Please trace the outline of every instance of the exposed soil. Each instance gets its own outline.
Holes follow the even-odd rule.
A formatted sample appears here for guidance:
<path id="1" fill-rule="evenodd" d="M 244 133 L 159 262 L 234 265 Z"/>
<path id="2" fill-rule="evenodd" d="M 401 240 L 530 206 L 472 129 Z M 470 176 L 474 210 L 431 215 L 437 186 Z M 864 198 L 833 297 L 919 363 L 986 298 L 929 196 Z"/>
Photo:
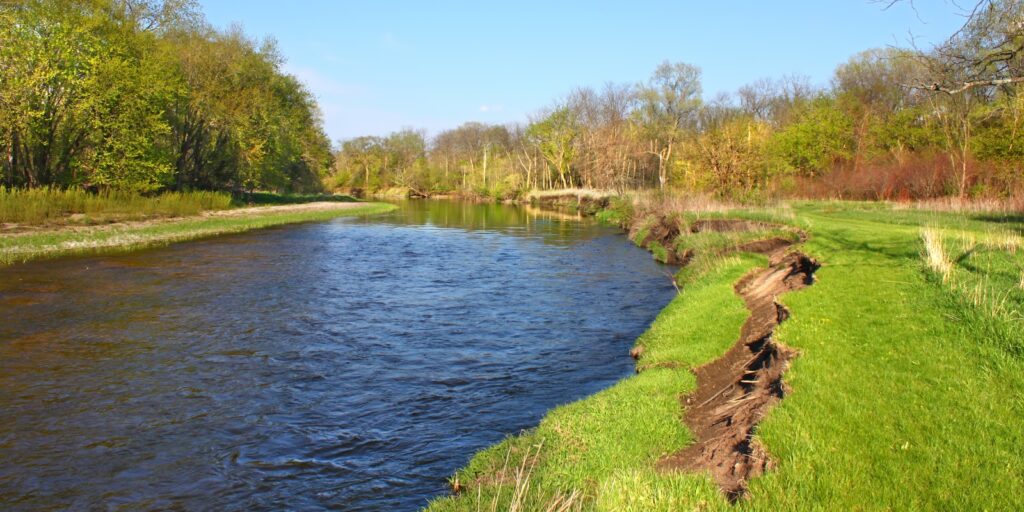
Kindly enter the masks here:
<path id="1" fill-rule="evenodd" d="M 648 248 L 652 242 L 656 242 L 666 248 L 666 259 L 663 263 L 682 266 L 687 264 L 693 255 L 689 250 L 679 253 L 675 248 L 675 242 L 682 231 L 676 219 L 662 216 L 658 218 L 657 222 L 649 227 L 646 236 L 641 240 L 637 240 L 639 246 Z M 635 240 L 637 232 L 635 227 L 628 237 Z"/>
<path id="2" fill-rule="evenodd" d="M 813 281 L 813 274 L 819 266 L 816 261 L 798 252 L 786 253 L 792 242 L 781 239 L 770 239 L 748 243 L 743 250 L 767 253 L 771 261 L 768 268 L 749 274 L 736 284 L 735 290 L 743 299 L 751 315 L 743 325 L 739 339 L 723 357 L 696 369 L 697 390 L 682 399 L 685 412 L 684 420 L 696 437 L 695 443 L 659 461 L 658 468 L 670 471 L 709 471 L 725 494 L 734 502 L 742 497 L 747 490 L 747 480 L 761 474 L 773 465 L 764 447 L 754 437 L 758 423 L 788 392 L 781 379 L 796 351 L 773 340 L 774 328 L 788 317 L 788 310 L 776 302 L 778 295 L 809 286 Z"/>
<path id="3" fill-rule="evenodd" d="M 694 221 L 690 226 L 691 233 L 710 232 L 758 231 L 774 227 L 766 223 L 737 219 L 704 219 Z"/>
<path id="4" fill-rule="evenodd" d="M 588 215 L 592 215 L 609 206 L 612 195 L 608 192 L 573 189 L 568 189 L 561 191 L 552 191 L 536 194 L 530 194 L 520 201 L 531 204 L 535 204 L 542 207 L 582 212 Z"/>
<path id="5" fill-rule="evenodd" d="M 749 252 L 767 254 L 772 254 L 787 248 L 794 243 L 790 240 L 776 237 L 772 238 L 753 241 L 741 244 L 735 247 L 734 251 L 741 252 Z"/>
<path id="6" fill-rule="evenodd" d="M 677 219 L 669 216 L 659 216 L 653 224 L 647 226 L 647 231 L 643 239 L 636 239 L 643 224 L 632 225 L 628 237 L 642 247 L 649 248 L 652 243 L 656 242 L 666 249 L 666 259 L 664 263 L 682 266 L 688 264 L 694 255 L 690 249 L 681 252 L 676 249 L 676 239 L 683 234 L 691 234 L 711 232 L 756 232 L 788 227 L 761 222 L 737 219 L 708 219 L 696 220 L 684 228 Z M 735 252 L 751 252 L 769 254 L 790 246 L 793 242 L 785 238 L 775 237 L 743 243 L 723 251 L 723 254 Z M 800 242 L 805 239 L 804 233 L 800 232 Z"/>

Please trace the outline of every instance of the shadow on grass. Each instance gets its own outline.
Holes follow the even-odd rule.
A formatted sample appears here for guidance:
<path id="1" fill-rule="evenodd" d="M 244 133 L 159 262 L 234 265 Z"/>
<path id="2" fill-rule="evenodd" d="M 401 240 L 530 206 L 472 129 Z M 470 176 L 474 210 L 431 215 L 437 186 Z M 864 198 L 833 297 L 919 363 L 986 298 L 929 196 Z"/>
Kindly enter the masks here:
<path id="1" fill-rule="evenodd" d="M 970 218 L 973 220 L 997 224 L 1009 224 L 1014 226 L 1006 226 L 1007 228 L 1020 234 L 1024 235 L 1024 214 L 986 214 L 973 216 Z"/>
<path id="2" fill-rule="evenodd" d="M 920 248 L 915 239 L 902 237 L 888 236 L 881 236 L 876 239 L 865 240 L 862 236 L 851 235 L 841 230 L 834 230 L 826 231 L 822 230 L 812 234 L 815 244 L 839 256 L 833 260 L 841 261 L 866 265 L 889 265 L 892 261 L 879 261 L 877 257 L 882 257 L 888 260 L 917 260 L 920 255 Z"/>

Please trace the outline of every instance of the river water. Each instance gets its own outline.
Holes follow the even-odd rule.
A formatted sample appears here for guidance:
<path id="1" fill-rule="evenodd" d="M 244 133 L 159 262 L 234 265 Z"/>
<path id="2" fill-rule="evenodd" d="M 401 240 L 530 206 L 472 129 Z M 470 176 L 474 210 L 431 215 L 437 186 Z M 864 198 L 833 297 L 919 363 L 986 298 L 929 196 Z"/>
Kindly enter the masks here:
<path id="1" fill-rule="evenodd" d="M 665 271 L 613 229 L 557 215 L 535 215 L 519 207 L 438 202 L 410 202 L 388 215 L 268 229 L 124 255 L 57 260 L 0 268 L 0 510 L 98 509 L 261 510 L 286 509 L 415 510 L 447 491 L 446 478 L 482 448 L 536 424 L 547 410 L 603 389 L 633 371 L 628 349 L 675 293 Z"/>

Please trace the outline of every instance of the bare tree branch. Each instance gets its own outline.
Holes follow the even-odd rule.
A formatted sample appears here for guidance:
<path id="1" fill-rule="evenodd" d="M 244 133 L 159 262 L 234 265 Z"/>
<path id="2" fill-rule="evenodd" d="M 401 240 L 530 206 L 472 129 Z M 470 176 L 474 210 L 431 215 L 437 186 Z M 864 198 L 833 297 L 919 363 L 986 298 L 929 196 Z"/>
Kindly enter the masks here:
<path id="1" fill-rule="evenodd" d="M 1020 77 L 1015 77 L 1000 79 L 973 81 L 965 82 L 957 87 L 944 86 L 938 83 L 929 84 L 900 84 L 904 87 L 912 89 L 946 93 L 950 95 L 954 95 L 962 93 L 976 87 L 993 86 L 1007 85 L 1018 83 L 1024 83 L 1024 76 Z"/>
<path id="2" fill-rule="evenodd" d="M 926 51 L 915 49 L 916 57 L 927 71 L 926 76 L 914 78 L 915 83 L 904 87 L 956 95 L 980 88 L 1003 87 L 1024 82 L 1024 4 L 1019 0 L 974 0 L 972 6 L 965 7 L 953 2 L 967 20 L 958 30 L 943 42 Z M 879 0 L 887 10 L 898 3 L 909 3 L 913 8 L 913 0 Z"/>

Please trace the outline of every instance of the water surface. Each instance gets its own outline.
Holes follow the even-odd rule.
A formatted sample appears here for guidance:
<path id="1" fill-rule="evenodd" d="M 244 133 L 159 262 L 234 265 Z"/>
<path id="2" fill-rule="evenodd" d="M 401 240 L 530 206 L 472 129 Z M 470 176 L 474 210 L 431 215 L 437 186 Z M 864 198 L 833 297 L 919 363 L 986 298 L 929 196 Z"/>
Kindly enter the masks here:
<path id="1" fill-rule="evenodd" d="M 662 267 L 611 229 L 576 220 L 534 216 L 517 207 L 412 201 L 393 214 L 264 230 L 125 255 L 40 262 L 0 269 L 0 507 L 7 510 L 94 509 L 264 510 L 275 509 L 414 510 L 447 491 L 446 478 L 478 450 L 537 423 L 547 410 L 605 388 L 633 370 L 627 349 L 675 293 Z"/>

